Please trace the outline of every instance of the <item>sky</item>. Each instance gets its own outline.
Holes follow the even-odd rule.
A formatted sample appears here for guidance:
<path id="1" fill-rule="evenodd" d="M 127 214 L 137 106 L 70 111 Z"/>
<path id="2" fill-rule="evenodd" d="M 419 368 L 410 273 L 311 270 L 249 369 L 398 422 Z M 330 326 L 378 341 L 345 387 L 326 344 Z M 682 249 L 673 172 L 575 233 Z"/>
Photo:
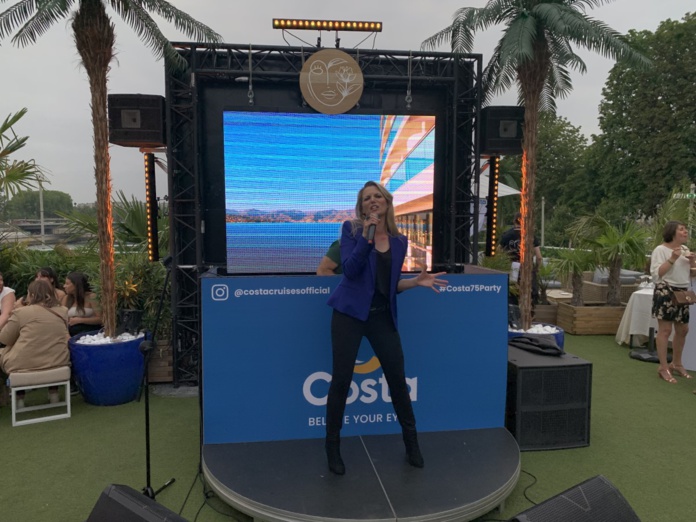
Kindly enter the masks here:
<path id="1" fill-rule="evenodd" d="M 0 48 L 0 120 L 26 106 L 28 113 L 14 129 L 21 136 L 29 136 L 28 144 L 16 158 L 33 159 L 48 172 L 49 189 L 70 193 L 75 203 L 90 203 L 96 201 L 88 84 L 73 42 L 69 21 L 59 21 L 34 44 L 24 48 L 17 48 L 6 39 Z M 450 24 L 456 10 L 463 7 L 483 7 L 486 0 L 440 0 L 428 2 L 421 0 L 352 0 L 344 3 L 312 0 L 257 0 L 251 3 L 216 0 L 169 0 L 177 7 L 220 33 L 226 43 L 240 44 L 304 46 L 316 44 L 317 32 L 299 31 L 291 35 L 272 29 L 272 17 L 335 19 L 356 19 L 380 21 L 384 24 L 383 32 L 362 42 L 366 33 L 341 33 L 341 46 L 390 50 L 419 50 L 422 41 Z M 164 94 L 164 67 L 113 10 L 106 8 L 116 27 L 116 58 L 109 75 L 109 92 L 113 94 Z M 587 74 L 572 73 L 573 91 L 567 99 L 558 101 L 558 112 L 589 137 L 598 132 L 598 109 L 604 84 L 613 62 L 582 49 L 576 49 L 587 65 Z M 664 19 L 680 20 L 690 9 L 691 0 L 617 0 L 588 12 L 589 16 L 603 21 L 622 34 L 633 29 L 654 31 Z M 111 146 L 112 189 L 144 200 L 142 156 L 137 148 Z M 492 29 L 477 35 L 474 52 L 482 55 L 486 65 L 500 35 L 500 30 Z M 156 18 L 164 34 L 173 41 L 189 41 L 172 26 Z M 157 196 L 166 195 L 166 173 L 157 170 Z M 516 92 L 494 99 L 493 104 L 516 104 Z M 322 32 L 322 45 L 334 47 L 334 33 Z M 1 12 L 18 1 L 11 0 L 0 5 Z M 448 51 L 446 45 L 437 50 Z"/>

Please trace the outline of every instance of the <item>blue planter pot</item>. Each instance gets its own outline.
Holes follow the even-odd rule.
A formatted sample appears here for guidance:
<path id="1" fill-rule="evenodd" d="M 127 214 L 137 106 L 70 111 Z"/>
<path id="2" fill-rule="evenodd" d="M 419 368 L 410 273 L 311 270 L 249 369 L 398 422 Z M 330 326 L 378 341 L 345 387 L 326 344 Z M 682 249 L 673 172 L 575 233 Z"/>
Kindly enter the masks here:
<path id="1" fill-rule="evenodd" d="M 533 323 L 533 325 L 537 325 L 548 326 L 555 328 L 557 332 L 553 334 L 543 334 L 535 333 L 529 335 L 542 336 L 552 336 L 560 349 L 564 352 L 564 330 L 556 325 L 541 323 Z M 513 331 L 508 331 L 508 340 L 523 335 L 523 332 Z"/>
<path id="2" fill-rule="evenodd" d="M 144 371 L 144 357 L 139 348 L 144 338 L 139 338 L 128 341 L 97 345 L 87 344 L 80 344 L 76 342 L 87 333 L 74 336 L 69 341 L 73 374 L 78 387 L 88 403 L 95 405 L 117 405 L 133 401 L 137 398 Z"/>

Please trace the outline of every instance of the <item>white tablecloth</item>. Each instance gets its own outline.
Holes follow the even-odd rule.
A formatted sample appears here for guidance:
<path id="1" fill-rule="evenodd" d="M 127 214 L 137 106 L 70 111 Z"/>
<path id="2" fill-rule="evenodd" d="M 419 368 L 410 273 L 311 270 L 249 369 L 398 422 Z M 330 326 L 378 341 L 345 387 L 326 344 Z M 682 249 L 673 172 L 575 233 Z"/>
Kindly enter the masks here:
<path id="1" fill-rule="evenodd" d="M 643 345 L 648 340 L 649 334 L 649 330 L 652 326 L 657 332 L 657 320 L 651 316 L 653 288 L 646 288 L 637 290 L 631 294 L 621 321 L 615 338 L 617 343 L 622 344 L 630 344 L 630 335 L 634 335 L 633 344 L 635 346 Z"/>
<path id="2" fill-rule="evenodd" d="M 651 316 L 653 288 L 637 290 L 630 297 L 616 335 L 616 341 L 620 344 L 629 344 L 631 335 L 635 336 L 632 341 L 634 346 L 642 345 L 648 340 L 650 326 L 657 332 L 657 320 Z M 682 360 L 685 368 L 692 371 L 696 371 L 696 304 L 690 308 L 689 332 L 686 339 Z M 692 283 L 692 289 L 696 289 Z"/>

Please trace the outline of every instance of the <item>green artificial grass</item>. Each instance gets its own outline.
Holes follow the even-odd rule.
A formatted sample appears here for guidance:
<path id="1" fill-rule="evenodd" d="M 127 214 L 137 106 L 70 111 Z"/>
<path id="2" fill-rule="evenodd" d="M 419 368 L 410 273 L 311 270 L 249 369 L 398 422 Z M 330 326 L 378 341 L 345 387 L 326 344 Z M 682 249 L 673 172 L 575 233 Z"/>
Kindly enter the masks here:
<path id="1" fill-rule="evenodd" d="M 692 488 L 696 481 L 696 445 L 693 440 L 696 433 L 695 397 L 696 381 L 678 378 L 678 384 L 670 385 L 656 378 L 657 365 L 629 359 L 627 348 L 618 346 L 612 336 L 566 336 L 566 351 L 593 362 L 590 447 L 549 451 L 521 452 L 521 468 L 536 477 L 536 483 L 527 489 L 526 495 L 532 501 L 539 503 L 595 475 L 602 474 L 615 485 L 644 522 L 690 522 L 696 519 L 696 502 Z M 0 519 L 4 522 L 80 522 L 87 518 L 104 488 L 110 484 L 125 484 L 139 491 L 146 485 L 143 401 L 108 407 L 87 405 L 79 395 L 72 398 L 73 416 L 67 419 L 12 428 L 10 406 L 0 409 Z M 198 479 L 199 455 L 199 407 L 197 398 L 165 397 L 151 394 L 151 417 L 152 485 L 155 490 L 172 477 L 177 481 L 159 494 L 156 501 L 193 522 L 247 521 L 251 520 L 214 497 L 205 502 L 202 482 Z M 495 511 L 478 520 L 506 520 L 532 506 L 525 496 L 525 489 L 535 480 L 523 472 L 516 488 L 506 501 L 502 513 Z"/>
<path id="2" fill-rule="evenodd" d="M 521 453 L 521 469 L 535 476 L 538 481 L 526 492 L 530 500 L 539 503 L 591 477 L 602 474 L 618 489 L 643 522 L 691 522 L 696 520 L 696 500 L 694 496 L 696 449 L 693 438 L 696 431 L 696 396 L 692 393 L 696 386 L 696 379 L 678 378 L 678 384 L 671 385 L 657 378 L 657 365 L 628 358 L 629 348 L 615 344 L 613 336 L 565 336 L 565 351 L 592 362 L 592 387 L 590 445 L 584 448 L 548 451 L 526 451 Z M 507 519 L 533 506 L 524 496 L 523 491 L 534 480 L 523 472 L 517 486 L 506 502 L 503 513 L 493 512 L 478 520 Z"/>

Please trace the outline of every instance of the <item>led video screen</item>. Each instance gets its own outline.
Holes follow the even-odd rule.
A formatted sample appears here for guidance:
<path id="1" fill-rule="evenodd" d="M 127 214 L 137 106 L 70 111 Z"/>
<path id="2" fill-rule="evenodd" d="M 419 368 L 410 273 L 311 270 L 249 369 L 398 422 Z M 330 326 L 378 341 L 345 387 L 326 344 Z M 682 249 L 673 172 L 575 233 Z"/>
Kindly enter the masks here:
<path id="1" fill-rule="evenodd" d="M 432 211 L 433 175 L 435 152 L 435 115 L 389 115 L 367 114 L 333 115 L 296 113 L 223 111 L 223 124 L 226 257 L 228 274 L 265 274 L 314 273 L 329 245 L 339 237 L 342 222 L 353 218 L 357 194 L 366 181 L 373 180 L 382 184 L 394 195 L 395 210 L 401 231 L 410 237 L 411 251 L 404 265 L 404 271 L 418 270 L 431 259 L 415 254 L 432 251 L 431 234 L 423 230 L 432 220 L 422 218 Z"/>

